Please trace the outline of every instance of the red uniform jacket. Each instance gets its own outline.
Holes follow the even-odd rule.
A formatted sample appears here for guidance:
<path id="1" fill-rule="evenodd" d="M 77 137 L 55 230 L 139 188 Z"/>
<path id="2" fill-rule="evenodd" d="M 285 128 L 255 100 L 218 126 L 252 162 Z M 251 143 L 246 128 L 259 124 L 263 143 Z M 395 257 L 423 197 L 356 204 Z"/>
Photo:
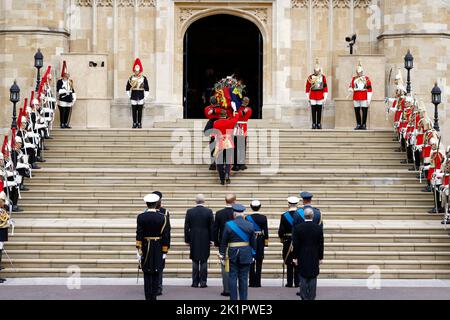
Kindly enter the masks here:
<path id="1" fill-rule="evenodd" d="M 213 127 L 215 130 L 217 135 L 216 138 L 216 145 L 215 156 L 220 151 L 224 149 L 229 149 L 234 148 L 233 138 L 232 137 L 234 128 L 237 123 L 239 118 L 238 112 L 235 116 L 230 119 L 220 119 L 215 121 Z"/>
<path id="2" fill-rule="evenodd" d="M 372 87 L 370 79 L 366 76 L 362 77 L 366 80 L 363 82 L 365 82 L 363 87 L 356 87 L 355 80 L 360 77 L 353 77 L 351 83 L 350 87 L 353 89 L 353 100 L 359 101 L 368 99 L 368 95 L 367 94 L 368 92 L 372 92 Z"/>
<path id="3" fill-rule="evenodd" d="M 204 111 L 206 118 L 211 119 L 216 119 L 220 118 L 220 113 L 222 109 L 221 107 L 218 107 L 211 105 L 204 109 Z"/>
<path id="4" fill-rule="evenodd" d="M 322 75 L 323 80 L 322 84 L 322 88 L 319 89 L 311 88 L 311 80 L 313 75 L 310 75 L 307 80 L 306 83 L 306 93 L 309 93 L 309 99 L 312 100 L 323 100 L 324 98 L 324 93 L 329 91 L 328 90 L 327 83 L 325 75 Z"/>
<path id="5" fill-rule="evenodd" d="M 247 136 L 248 127 L 248 123 L 247 123 L 252 114 L 252 109 L 249 107 L 241 107 L 238 111 L 239 117 L 235 131 L 234 135 L 242 135 Z M 245 109 L 245 113 L 244 115 L 244 111 Z"/>
<path id="6" fill-rule="evenodd" d="M 440 152 L 434 152 L 431 156 L 431 162 L 434 162 L 434 167 L 430 167 L 429 171 L 428 169 L 428 174 L 427 179 L 430 180 L 432 179 L 433 174 L 435 171 L 436 170 L 441 169 L 442 163 L 444 159 L 444 155 Z"/>

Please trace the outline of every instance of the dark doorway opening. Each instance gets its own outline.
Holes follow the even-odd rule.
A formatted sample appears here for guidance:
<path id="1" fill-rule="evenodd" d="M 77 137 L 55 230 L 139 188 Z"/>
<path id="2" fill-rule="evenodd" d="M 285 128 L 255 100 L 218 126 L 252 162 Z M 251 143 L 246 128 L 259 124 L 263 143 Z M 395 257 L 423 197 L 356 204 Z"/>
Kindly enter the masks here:
<path id="1" fill-rule="evenodd" d="M 190 26 L 184 35 L 183 84 L 183 94 L 184 118 L 204 118 L 204 109 L 209 103 L 210 91 L 216 81 L 233 74 L 237 78 L 242 80 L 246 86 L 246 94 L 250 99 L 250 105 L 253 109 L 252 118 L 260 119 L 262 114 L 263 94 L 262 89 L 263 45 L 262 36 L 257 26 L 250 21 L 236 16 L 224 14 L 219 14 L 200 19 Z"/>

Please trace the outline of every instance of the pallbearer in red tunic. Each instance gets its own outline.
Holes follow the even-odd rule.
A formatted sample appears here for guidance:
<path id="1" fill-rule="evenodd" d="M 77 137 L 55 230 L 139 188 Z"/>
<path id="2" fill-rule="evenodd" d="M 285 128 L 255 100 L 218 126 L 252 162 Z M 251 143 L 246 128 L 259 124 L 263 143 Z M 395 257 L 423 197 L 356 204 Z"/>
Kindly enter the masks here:
<path id="1" fill-rule="evenodd" d="M 210 165 L 209 170 L 216 170 L 215 160 L 213 155 L 215 147 L 215 138 L 213 132 L 213 125 L 216 120 L 220 118 L 220 114 L 222 109 L 219 105 L 215 96 L 210 96 L 210 105 L 205 108 L 204 112 L 207 119 L 209 119 L 204 129 L 204 133 L 206 136 L 210 136 L 210 140 L 209 144 L 211 157 L 211 161 Z"/>
<path id="2" fill-rule="evenodd" d="M 357 125 L 355 130 L 366 130 L 366 124 L 368 113 L 368 108 L 371 102 L 373 92 L 372 91 L 372 85 L 369 77 L 364 75 L 362 66 L 360 61 L 356 71 L 356 76 L 353 77 L 351 82 L 349 86 L 349 91 L 353 93 L 353 100 L 354 106 Z"/>
<path id="3" fill-rule="evenodd" d="M 247 169 L 246 162 L 247 133 L 248 127 L 248 121 L 252 114 L 252 109 L 248 105 L 250 101 L 248 97 L 243 97 L 242 104 L 238 111 L 239 118 L 236 126 L 234 130 L 234 141 L 235 145 L 234 152 L 234 162 L 233 171 L 245 170 Z"/>
<path id="4" fill-rule="evenodd" d="M 319 64 L 319 60 L 316 58 L 316 63 L 314 69 L 314 73 L 309 76 L 306 82 L 306 96 L 309 101 L 311 107 L 312 117 L 312 129 L 321 129 L 322 110 L 324 103 L 327 99 L 328 94 L 328 90 L 326 78 L 322 71 L 322 69 Z"/>
<path id="5" fill-rule="evenodd" d="M 230 119 L 227 118 L 227 111 L 222 109 L 220 119 L 214 122 L 213 126 L 215 130 L 216 140 L 216 144 L 214 153 L 216 160 L 217 171 L 218 171 L 220 180 L 222 185 L 230 183 L 230 173 L 231 165 L 233 161 L 232 152 L 234 147 L 233 138 L 233 132 L 239 118 L 239 114 L 237 113 Z"/>

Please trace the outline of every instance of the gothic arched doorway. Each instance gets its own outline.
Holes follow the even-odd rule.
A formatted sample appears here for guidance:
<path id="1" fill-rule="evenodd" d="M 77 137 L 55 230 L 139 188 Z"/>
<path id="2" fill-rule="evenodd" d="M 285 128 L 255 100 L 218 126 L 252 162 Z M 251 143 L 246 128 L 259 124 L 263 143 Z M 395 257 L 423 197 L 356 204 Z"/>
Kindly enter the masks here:
<path id="1" fill-rule="evenodd" d="M 262 112 L 263 87 L 262 83 L 263 71 L 263 39 L 260 31 L 256 25 L 247 19 L 227 14 L 217 14 L 200 19 L 191 24 L 184 35 L 183 56 L 183 94 L 184 118 L 204 118 L 203 110 L 210 100 L 208 91 L 218 79 L 234 74 L 238 78 L 242 79 L 247 87 L 246 95 L 250 98 L 250 104 L 253 109 L 252 118 L 261 118 Z"/>

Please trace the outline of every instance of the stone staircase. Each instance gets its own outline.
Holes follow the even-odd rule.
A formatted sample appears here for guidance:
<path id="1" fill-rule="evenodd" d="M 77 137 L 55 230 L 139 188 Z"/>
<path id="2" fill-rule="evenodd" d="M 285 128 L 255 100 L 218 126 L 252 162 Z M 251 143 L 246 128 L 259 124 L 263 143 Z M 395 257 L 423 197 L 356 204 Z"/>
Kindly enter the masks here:
<path id="1" fill-rule="evenodd" d="M 22 193 L 21 206 L 25 211 L 14 215 L 16 222 L 15 233 L 6 246 L 14 267 L 5 262 L 5 277 L 67 277 L 74 266 L 80 267 L 82 276 L 97 277 L 135 277 L 137 269 L 134 245 L 136 215 L 144 209 L 143 195 L 157 189 L 164 193 L 163 202 L 172 214 L 172 247 L 167 259 L 165 277 L 190 277 L 189 248 L 184 244 L 183 231 L 184 215 L 187 208 L 192 207 L 195 194 L 202 193 L 206 196 L 208 205 L 215 211 L 223 206 L 225 193 L 234 192 L 238 195 L 238 201 L 248 206 L 251 200 L 257 198 L 263 203 L 262 212 L 268 215 L 270 224 L 270 240 L 262 275 L 267 278 L 280 278 L 282 273 L 281 246 L 277 237 L 277 230 L 280 214 L 285 211 L 287 195 L 297 195 L 302 189 L 315 193 L 314 204 L 322 209 L 325 224 L 326 252 L 321 278 L 367 278 L 374 272 L 380 272 L 383 278 L 401 279 L 450 278 L 450 238 L 440 223 L 441 216 L 426 213 L 433 205 L 432 195 L 420 192 L 422 186 L 406 165 L 399 163 L 405 156 L 395 151 L 398 147 L 390 131 L 298 130 L 262 120 L 253 122 L 252 128 L 278 128 L 280 152 L 275 162 L 280 167 L 277 173 L 260 171 L 270 165 L 264 164 L 265 156 L 254 152 L 249 155 L 252 164 L 248 170 L 233 175 L 231 185 L 223 186 L 218 184 L 216 173 L 209 171 L 206 164 L 174 164 L 172 151 L 178 140 L 173 138 L 173 123 L 158 124 L 157 128 L 138 130 L 124 129 L 54 130 L 54 140 L 48 141 L 47 160 L 28 182 L 31 191 Z M 218 278 L 220 270 L 215 250 L 212 251 L 209 274 Z M 176 125 L 193 137 L 194 121 L 177 121 Z M 189 155 L 206 149 L 205 137 L 202 145 L 190 148 Z"/>

